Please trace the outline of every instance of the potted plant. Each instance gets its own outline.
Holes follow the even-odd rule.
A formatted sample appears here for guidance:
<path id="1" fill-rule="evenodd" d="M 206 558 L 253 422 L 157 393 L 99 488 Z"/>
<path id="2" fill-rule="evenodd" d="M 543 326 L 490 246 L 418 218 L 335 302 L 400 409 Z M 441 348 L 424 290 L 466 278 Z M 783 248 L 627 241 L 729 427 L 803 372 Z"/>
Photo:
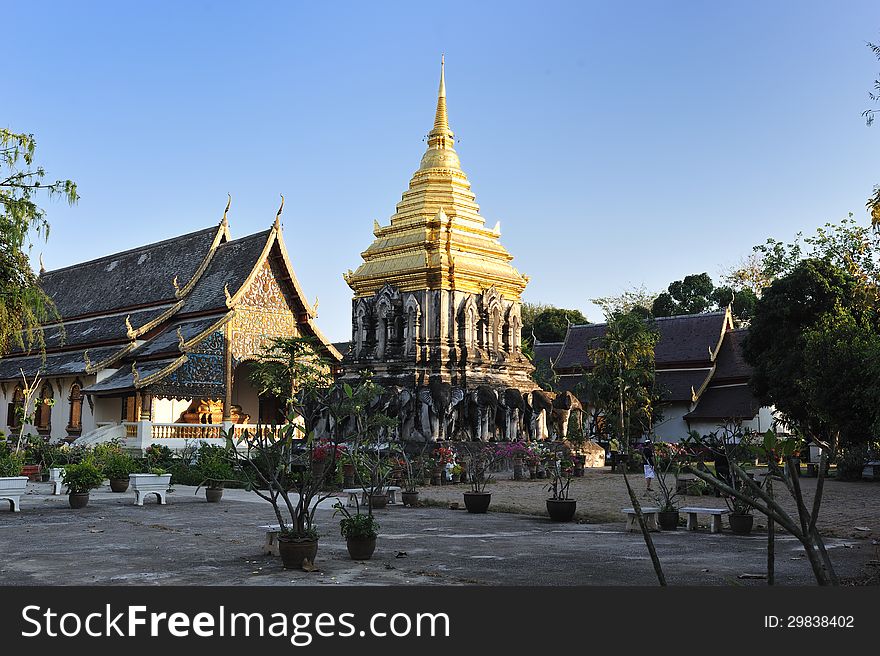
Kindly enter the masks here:
<path id="1" fill-rule="evenodd" d="M 414 507 L 418 505 L 419 494 L 418 487 L 419 483 L 423 480 L 422 461 L 421 456 L 415 459 L 410 456 L 404 449 L 402 454 L 404 462 L 404 469 L 403 488 L 401 494 L 402 502 L 404 506 Z"/>
<path id="2" fill-rule="evenodd" d="M 464 501 L 468 512 L 477 514 L 486 513 L 491 501 L 491 493 L 485 491 L 486 485 L 491 481 L 490 468 L 497 456 L 494 449 L 488 445 L 479 445 L 463 444 L 458 452 L 459 456 L 466 465 L 469 473 L 469 480 L 470 490 L 464 493 Z"/>
<path id="3" fill-rule="evenodd" d="M 199 446 L 196 468 L 201 481 L 197 487 L 196 493 L 201 487 L 205 487 L 206 502 L 215 503 L 221 500 L 225 483 L 233 479 L 234 474 L 229 455 L 225 447 L 204 443 Z"/>
<path id="4" fill-rule="evenodd" d="M 454 464 L 451 470 L 452 483 L 457 485 L 460 481 L 463 467 L 459 464 Z"/>
<path id="5" fill-rule="evenodd" d="M 70 507 L 75 509 L 84 508 L 88 504 L 90 491 L 102 485 L 105 479 L 102 471 L 92 460 L 87 459 L 81 462 L 68 465 L 64 467 L 63 481 L 68 490 L 69 503 Z"/>
<path id="6" fill-rule="evenodd" d="M 375 550 L 379 526 L 374 517 L 368 513 L 361 513 L 359 507 L 354 515 L 338 501 L 334 506 L 336 513 L 344 516 L 340 521 L 341 534 L 346 540 L 347 549 L 352 560 L 365 560 L 370 559 Z"/>
<path id="7" fill-rule="evenodd" d="M 121 450 L 107 455 L 102 468 L 104 476 L 109 480 L 111 491 L 115 493 L 122 493 L 126 492 L 129 486 L 129 476 L 137 472 L 139 467 L 137 461 L 131 456 L 124 453 Z"/>
<path id="8" fill-rule="evenodd" d="M 19 475 L 24 461 L 24 455 L 3 441 L 0 445 L 0 499 L 8 501 L 13 511 L 18 512 L 20 508 L 19 506 L 20 496 L 26 494 L 28 477 Z"/>
<path id="9" fill-rule="evenodd" d="M 663 441 L 652 441 L 654 454 L 656 481 L 658 488 L 657 492 L 654 496 L 658 504 L 659 508 L 657 519 L 662 530 L 676 530 L 679 522 L 679 512 L 677 499 L 679 486 L 677 480 L 686 455 L 685 451 L 679 445 Z M 674 474 L 673 481 L 667 480 L 667 474 Z"/>
<path id="10" fill-rule="evenodd" d="M 754 506 L 743 499 L 738 498 L 728 499 L 728 504 L 731 512 L 728 516 L 731 530 L 734 534 L 741 535 L 749 535 L 752 531 L 754 519 L 753 512 Z M 749 489 L 744 487 L 742 490 Z"/>
<path id="11" fill-rule="evenodd" d="M 546 500 L 546 507 L 551 520 L 559 522 L 567 522 L 573 519 L 576 509 L 576 500 L 569 498 L 569 489 L 573 474 L 574 464 L 563 452 L 555 451 L 547 459 L 547 468 L 551 478 L 551 484 L 547 489 L 552 493 L 552 497 Z"/>

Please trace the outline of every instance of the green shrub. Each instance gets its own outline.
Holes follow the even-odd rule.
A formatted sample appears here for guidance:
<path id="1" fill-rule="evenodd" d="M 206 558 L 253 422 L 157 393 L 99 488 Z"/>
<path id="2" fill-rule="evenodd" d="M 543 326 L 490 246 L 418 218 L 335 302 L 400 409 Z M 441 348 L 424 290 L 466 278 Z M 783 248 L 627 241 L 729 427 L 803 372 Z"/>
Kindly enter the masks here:
<path id="1" fill-rule="evenodd" d="M 104 480 L 104 475 L 99 467 L 90 460 L 85 460 L 79 463 L 76 463 L 65 466 L 63 474 L 63 482 L 67 487 L 69 493 L 86 493 L 95 488 L 101 486 Z"/>
<path id="2" fill-rule="evenodd" d="M 197 484 L 215 488 L 222 488 L 225 484 L 233 479 L 234 471 L 226 448 L 208 444 L 202 444 L 199 449 L 196 469 L 200 480 Z"/>
<path id="3" fill-rule="evenodd" d="M 110 479 L 127 479 L 130 474 L 135 473 L 139 471 L 139 466 L 136 460 L 131 456 L 120 451 L 107 454 L 103 467 L 104 476 Z"/>
<path id="4" fill-rule="evenodd" d="M 25 457 L 23 453 L 15 453 L 5 442 L 0 445 L 0 477 L 12 477 L 19 476 L 25 461 Z"/>

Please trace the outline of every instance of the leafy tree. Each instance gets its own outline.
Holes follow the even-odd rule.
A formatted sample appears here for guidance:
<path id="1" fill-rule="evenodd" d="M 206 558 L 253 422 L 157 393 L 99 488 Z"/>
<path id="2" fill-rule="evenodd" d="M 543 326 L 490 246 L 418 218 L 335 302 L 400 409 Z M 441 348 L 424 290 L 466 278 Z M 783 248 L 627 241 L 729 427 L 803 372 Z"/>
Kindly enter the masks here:
<path id="1" fill-rule="evenodd" d="M 538 303 L 522 302 L 521 311 L 522 326 L 521 331 L 523 343 L 531 343 L 535 318 L 540 314 L 546 310 L 554 308 L 551 304 Z"/>
<path id="2" fill-rule="evenodd" d="M 44 210 L 37 205 L 36 196 L 44 192 L 49 198 L 60 197 L 73 205 L 78 199 L 76 184 L 69 180 L 59 180 L 50 184 L 43 184 L 44 168 L 34 165 L 36 143 L 32 134 L 17 134 L 0 127 L 0 356 L 6 355 L 13 346 L 30 349 L 34 347 L 43 348 L 44 343 L 41 325 L 57 315 L 50 300 L 41 289 L 25 251 L 32 247 L 31 234 L 47 239 L 50 230 Z"/>
<path id="3" fill-rule="evenodd" d="M 867 201 L 866 206 L 872 218 L 872 223 L 875 228 L 880 228 L 880 185 L 876 185 L 872 195 Z M 880 103 L 880 76 L 873 81 L 873 91 L 869 93 L 869 99 L 875 103 Z M 868 126 L 872 125 L 875 119 L 875 115 L 879 110 L 870 108 L 863 111 L 862 115 L 865 119 Z M 867 45 L 878 60 L 880 60 L 880 45 L 872 43 L 868 43 Z"/>
<path id="4" fill-rule="evenodd" d="M 575 324 L 588 324 L 588 318 L 579 310 L 574 309 L 548 308 L 535 317 L 533 326 L 534 334 L 539 342 L 560 342 L 564 340 L 570 325 Z"/>
<path id="5" fill-rule="evenodd" d="M 738 319 L 744 321 L 751 318 L 757 296 L 747 286 L 737 290 L 731 285 L 716 287 L 710 276 L 705 273 L 687 275 L 683 280 L 675 281 L 668 286 L 667 290 L 656 297 L 652 305 L 652 314 L 656 317 L 697 314 L 724 308 L 730 305 L 733 315 Z"/>
<path id="6" fill-rule="evenodd" d="M 800 534 L 815 544 L 824 574 L 813 563 L 819 583 L 837 581 L 815 527 L 823 495 L 826 462 L 835 458 L 840 448 L 846 449 L 868 442 L 880 427 L 880 312 L 869 283 L 827 259 L 808 259 L 797 263 L 790 272 L 774 281 L 759 300 L 750 330 L 744 342 L 744 358 L 753 368 L 751 384 L 758 398 L 766 405 L 774 405 L 797 436 L 821 447 L 822 453 L 816 489 L 811 510 L 807 508 L 796 480 L 786 482 L 797 504 L 801 526 Z"/>
<path id="7" fill-rule="evenodd" d="M 606 427 L 616 435 L 624 453 L 628 453 L 631 439 L 650 432 L 653 425 L 658 397 L 655 381 L 654 349 L 660 334 L 650 321 L 646 321 L 638 312 L 629 312 L 612 317 L 605 333 L 588 352 L 594 367 L 586 377 L 586 384 L 590 392 L 590 403 L 604 415 Z"/>
<path id="8" fill-rule="evenodd" d="M 624 290 L 621 294 L 591 299 L 591 302 L 599 306 L 603 311 L 605 319 L 609 321 L 615 316 L 627 313 L 635 312 L 644 318 L 650 318 L 652 303 L 658 294 L 650 292 L 649 292 L 644 285 Z"/>

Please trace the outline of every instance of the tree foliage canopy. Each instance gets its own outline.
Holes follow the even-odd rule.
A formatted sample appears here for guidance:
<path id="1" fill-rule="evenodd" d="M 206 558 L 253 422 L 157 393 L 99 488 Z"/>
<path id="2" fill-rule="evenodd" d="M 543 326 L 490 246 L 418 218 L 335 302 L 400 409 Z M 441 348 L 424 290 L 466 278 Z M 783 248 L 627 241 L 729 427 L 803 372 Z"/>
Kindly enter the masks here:
<path id="1" fill-rule="evenodd" d="M 797 430 L 815 439 L 827 441 L 837 437 L 842 444 L 864 441 L 880 428 L 880 314 L 860 279 L 828 258 L 820 259 L 811 258 L 799 262 L 785 275 L 774 281 L 758 302 L 749 332 L 744 343 L 744 357 L 753 368 L 751 384 L 762 403 L 774 405 Z"/>
<path id="2" fill-rule="evenodd" d="M 15 345 L 24 348 L 42 347 L 44 343 L 41 324 L 54 316 L 53 305 L 40 288 L 37 277 L 31 268 L 27 252 L 32 247 L 31 234 L 46 239 L 50 228 L 44 210 L 36 204 L 37 195 L 44 193 L 50 198 L 59 197 L 72 204 L 78 200 L 76 184 L 69 180 L 59 180 L 50 184 L 43 184 L 44 168 L 34 165 L 36 143 L 32 134 L 17 134 L 0 127 L 0 356 L 6 354 Z"/>

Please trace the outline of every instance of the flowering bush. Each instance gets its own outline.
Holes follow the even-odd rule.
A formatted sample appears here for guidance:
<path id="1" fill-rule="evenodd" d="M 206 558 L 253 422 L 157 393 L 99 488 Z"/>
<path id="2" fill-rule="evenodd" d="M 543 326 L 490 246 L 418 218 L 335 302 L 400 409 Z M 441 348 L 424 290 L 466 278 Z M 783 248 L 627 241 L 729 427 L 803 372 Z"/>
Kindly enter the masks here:
<path id="1" fill-rule="evenodd" d="M 455 452 L 448 448 L 443 447 L 439 447 L 434 450 L 434 458 L 438 464 L 444 466 L 455 462 Z"/>
<path id="2" fill-rule="evenodd" d="M 497 457 L 508 458 L 529 458 L 532 454 L 530 449 L 523 441 L 518 441 L 514 442 L 510 442 L 500 443 L 496 450 Z"/>
<path id="3" fill-rule="evenodd" d="M 335 447 L 335 457 L 338 461 L 347 451 L 345 444 L 338 444 L 334 445 L 330 439 L 325 438 L 316 441 L 312 453 L 312 460 L 315 462 L 322 462 L 332 455 Z"/>

